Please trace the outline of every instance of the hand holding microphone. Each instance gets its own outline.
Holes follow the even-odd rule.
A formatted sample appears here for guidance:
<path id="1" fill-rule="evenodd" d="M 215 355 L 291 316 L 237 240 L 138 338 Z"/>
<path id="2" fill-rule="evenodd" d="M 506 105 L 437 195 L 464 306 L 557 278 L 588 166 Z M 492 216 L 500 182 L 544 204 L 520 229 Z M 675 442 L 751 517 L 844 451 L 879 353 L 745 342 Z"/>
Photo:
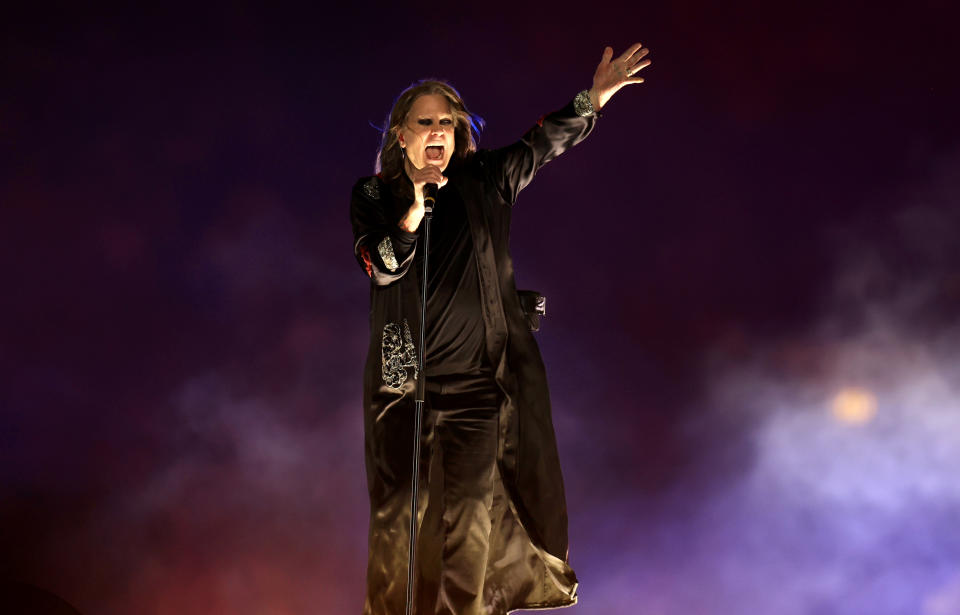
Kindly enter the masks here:
<path id="1" fill-rule="evenodd" d="M 438 190 L 446 184 L 448 180 L 439 168 L 433 165 L 426 165 L 424 168 L 414 170 L 411 179 L 414 185 L 414 191 L 417 203 L 422 204 L 426 207 L 432 207 L 436 200 Z"/>
<path id="2" fill-rule="evenodd" d="M 435 203 L 439 189 L 445 185 L 448 180 L 436 166 L 428 165 L 420 169 L 413 169 L 408 173 L 414 186 L 414 193 L 415 199 L 399 223 L 400 227 L 410 232 L 416 232 L 424 215 L 432 215 L 433 207 Z"/>

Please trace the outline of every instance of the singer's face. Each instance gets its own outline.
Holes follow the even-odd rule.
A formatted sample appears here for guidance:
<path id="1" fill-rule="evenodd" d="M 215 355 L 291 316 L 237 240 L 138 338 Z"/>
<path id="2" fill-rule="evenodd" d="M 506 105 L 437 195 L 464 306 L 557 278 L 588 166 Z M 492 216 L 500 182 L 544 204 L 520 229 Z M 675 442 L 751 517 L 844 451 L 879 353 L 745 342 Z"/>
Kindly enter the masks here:
<path id="1" fill-rule="evenodd" d="M 454 132 L 455 124 L 447 98 L 436 94 L 424 94 L 414 101 L 403 125 L 399 130 L 398 139 L 401 146 L 405 149 L 407 163 L 419 169 L 427 165 L 436 165 L 443 171 L 447 166 L 455 149 Z"/>

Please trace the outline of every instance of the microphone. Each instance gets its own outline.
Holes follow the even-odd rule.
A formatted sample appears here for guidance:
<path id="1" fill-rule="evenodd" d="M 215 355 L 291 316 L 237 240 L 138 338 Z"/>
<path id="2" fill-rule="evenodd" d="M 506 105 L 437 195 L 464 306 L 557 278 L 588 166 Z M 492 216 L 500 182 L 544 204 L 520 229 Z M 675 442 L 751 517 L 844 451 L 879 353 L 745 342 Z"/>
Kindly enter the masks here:
<path id="1" fill-rule="evenodd" d="M 424 197 L 424 205 L 432 207 L 435 203 L 439 188 L 437 183 L 428 183 L 424 185 L 423 191 Z"/>
<path id="2" fill-rule="evenodd" d="M 424 201 L 425 215 L 428 217 L 432 217 L 432 213 L 439 188 L 436 183 L 428 183 L 423 186 Z"/>

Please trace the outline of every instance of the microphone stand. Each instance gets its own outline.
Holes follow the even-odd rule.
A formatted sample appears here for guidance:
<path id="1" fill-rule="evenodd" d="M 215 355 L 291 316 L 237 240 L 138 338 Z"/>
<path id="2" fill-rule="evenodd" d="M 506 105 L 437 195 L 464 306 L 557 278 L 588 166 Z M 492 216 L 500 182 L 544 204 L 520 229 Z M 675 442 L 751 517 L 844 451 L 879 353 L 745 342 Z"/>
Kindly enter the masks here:
<path id="1" fill-rule="evenodd" d="M 423 251 L 421 289 L 421 311 L 419 341 L 419 367 L 416 394 L 414 423 L 411 501 L 410 510 L 409 548 L 407 588 L 406 601 L 406 615 L 413 615 L 414 585 L 418 523 L 417 515 L 418 509 L 419 473 L 421 442 L 421 424 L 425 395 L 425 335 L 430 229 L 436 190 L 429 190 L 429 183 L 425 188 L 424 204 L 425 208 L 424 217 Z"/>

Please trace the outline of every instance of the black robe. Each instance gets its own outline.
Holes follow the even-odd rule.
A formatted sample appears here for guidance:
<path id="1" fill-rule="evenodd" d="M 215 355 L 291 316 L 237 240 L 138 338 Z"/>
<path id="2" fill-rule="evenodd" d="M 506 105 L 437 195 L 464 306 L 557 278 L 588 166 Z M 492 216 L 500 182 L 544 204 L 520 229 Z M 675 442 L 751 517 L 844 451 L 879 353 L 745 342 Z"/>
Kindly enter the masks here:
<path id="1" fill-rule="evenodd" d="M 495 150 L 481 150 L 446 171 L 449 181 L 442 190 L 457 190 L 466 208 L 478 266 L 487 355 L 504 396 L 500 411 L 500 430 L 489 555 L 484 588 L 484 603 L 493 615 L 521 609 L 567 606 L 576 602 L 577 579 L 567 562 L 568 548 L 566 505 L 543 361 L 519 303 L 508 243 L 512 207 L 520 190 L 530 182 L 539 168 L 586 137 L 594 126 L 596 115 L 580 117 L 572 104 L 543 117 L 517 143 Z M 376 176 L 359 180 L 352 191 L 351 212 L 355 256 L 371 280 L 370 342 L 364 377 L 365 458 L 371 510 L 365 615 L 394 615 L 403 612 L 405 600 L 417 353 L 413 340 L 419 339 L 420 272 L 412 265 L 417 246 L 399 262 L 388 239 L 410 203 L 399 203 L 386 183 Z M 430 424 L 424 422 L 418 517 L 422 520 L 429 491 Z M 442 539 L 425 528 L 418 543 Z M 424 591 L 423 571 L 418 571 L 418 586 Z M 417 604 L 430 604 L 420 596 Z"/>

